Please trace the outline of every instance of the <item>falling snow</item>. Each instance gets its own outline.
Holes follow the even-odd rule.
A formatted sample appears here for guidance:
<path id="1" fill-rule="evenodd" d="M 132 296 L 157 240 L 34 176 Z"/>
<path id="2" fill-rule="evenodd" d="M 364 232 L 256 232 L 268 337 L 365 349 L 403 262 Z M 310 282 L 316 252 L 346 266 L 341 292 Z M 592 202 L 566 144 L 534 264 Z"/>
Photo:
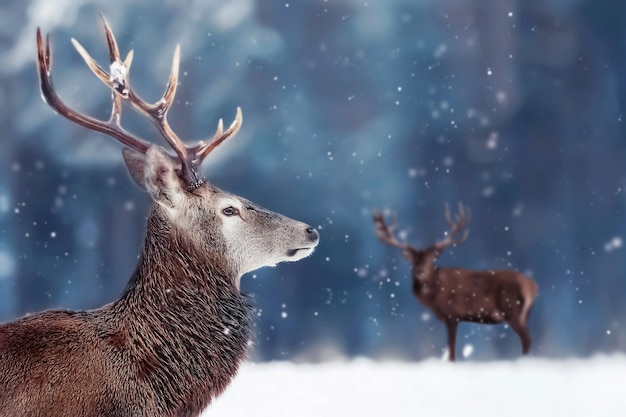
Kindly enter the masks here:
<path id="1" fill-rule="evenodd" d="M 615 236 L 617 237 L 614 237 L 610 240 L 604 245 L 604 250 L 607 252 L 611 252 L 622 248 L 623 245 L 623 241 L 621 237 Z"/>
<path id="2" fill-rule="evenodd" d="M 622 295 L 624 221 L 623 144 L 619 104 L 623 72 L 618 42 L 606 42 L 588 27 L 606 31 L 597 12 L 571 16 L 571 7 L 519 11 L 512 6 L 467 8 L 463 2 L 324 1 L 267 4 L 273 24 L 265 26 L 248 0 L 227 2 L 172 3 L 165 18 L 129 1 L 111 18 L 122 50 L 138 50 L 134 79 L 143 95 L 156 98 L 162 93 L 173 48 L 150 45 L 154 32 L 177 33 L 175 26 L 190 15 L 203 16 L 203 24 L 191 21 L 183 37 L 166 39 L 171 45 L 180 41 L 183 52 L 181 87 L 173 107 L 172 125 L 192 134 L 212 130 L 223 109 L 245 104 L 246 121 L 238 139 L 214 154 L 206 175 L 231 191 L 260 198 L 289 215 L 318 225 L 323 241 L 315 254 L 303 262 L 245 276 L 242 281 L 255 296 L 258 332 L 265 338 L 273 325 L 271 343 L 257 345 L 259 357 L 274 358 L 276 346 L 295 355 L 313 350 L 319 334 L 307 329 L 307 320 L 314 317 L 317 327 L 325 320 L 338 346 L 349 346 L 348 335 L 355 332 L 360 355 L 396 349 L 409 357 L 438 356 L 442 339 L 433 328 L 437 319 L 411 296 L 409 265 L 398 252 L 383 248 L 371 229 L 371 209 L 387 207 L 408 219 L 398 232 L 399 239 L 426 245 L 440 238 L 440 209 L 445 201 L 462 201 L 472 207 L 472 233 L 467 242 L 442 256 L 441 264 L 476 268 L 502 266 L 532 272 L 541 287 L 538 303 L 551 301 L 550 309 L 536 308 L 530 321 L 544 330 L 534 346 L 549 346 L 553 355 L 624 349 Z M 0 188 L 0 306 L 3 319 L 16 317 L 38 299 L 17 285 L 22 276 L 28 276 L 34 291 L 43 291 L 39 308 L 96 306 L 116 297 L 125 278 L 116 275 L 134 268 L 149 202 L 124 174 L 118 146 L 45 110 L 35 84 L 18 101 L 9 88 L 0 99 L 9 117 L 3 149 L 5 172 Z M 111 99 L 82 63 L 69 58 L 62 38 L 86 35 L 58 17 L 74 16 L 82 1 L 55 3 L 54 14 L 24 2 L 8 2 L 0 8 L 20 21 L 7 29 L 4 81 L 26 85 L 32 79 L 33 29 L 40 24 L 52 33 L 56 62 L 53 74 L 62 99 L 93 116 L 106 118 Z M 471 338 L 471 361 L 480 356 L 482 346 L 511 332 L 496 332 Z M 123 86 L 128 75 L 121 61 L 109 66 L 110 82 Z M 324 27 L 323 37 L 315 31 L 303 32 L 298 20 L 305 16 L 310 27 Z M 572 98 L 583 97 L 595 104 L 582 113 Z M 121 124 L 136 133 L 131 114 L 128 108 Z M 220 62 L 205 81 L 207 62 Z M 282 346 L 272 336 L 289 333 Z M 290 333 L 295 322 L 303 331 Z M 289 310 L 273 297 L 289 302 Z M 417 349 L 414 339 L 428 347 Z"/>

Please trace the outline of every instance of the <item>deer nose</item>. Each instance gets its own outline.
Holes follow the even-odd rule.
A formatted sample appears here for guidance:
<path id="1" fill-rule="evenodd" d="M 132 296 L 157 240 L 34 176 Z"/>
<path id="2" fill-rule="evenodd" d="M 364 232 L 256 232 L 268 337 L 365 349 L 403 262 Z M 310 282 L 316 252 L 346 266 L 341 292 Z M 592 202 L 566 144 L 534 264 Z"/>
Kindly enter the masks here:
<path id="1" fill-rule="evenodd" d="M 316 229 L 312 227 L 308 227 L 306 230 L 306 233 L 309 238 L 312 242 L 316 242 L 319 238 L 319 234 L 317 230 Z"/>

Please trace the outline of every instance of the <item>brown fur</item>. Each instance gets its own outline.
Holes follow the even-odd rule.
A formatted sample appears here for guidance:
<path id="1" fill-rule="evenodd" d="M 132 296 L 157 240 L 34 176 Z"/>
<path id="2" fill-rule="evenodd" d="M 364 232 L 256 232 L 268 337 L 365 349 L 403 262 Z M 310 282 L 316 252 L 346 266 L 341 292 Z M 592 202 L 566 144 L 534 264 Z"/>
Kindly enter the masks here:
<path id="1" fill-rule="evenodd" d="M 394 235 L 396 224 L 395 215 L 391 227 L 386 224 L 383 214 L 374 212 L 373 219 L 377 236 L 382 242 L 401 249 L 403 256 L 412 263 L 413 292 L 417 299 L 434 313 L 437 318 L 447 324 L 449 359 L 455 361 L 456 330 L 460 321 L 484 324 L 495 324 L 508 322 L 521 339 L 523 353 L 527 354 L 530 350 L 531 340 L 527 327 L 528 316 L 537 294 L 537 285 L 531 278 L 512 270 L 500 270 L 478 271 L 456 268 L 437 268 L 435 263 L 442 250 L 446 247 L 464 241 L 468 234 L 466 227 L 470 220 L 469 209 L 459 205 L 459 211 L 454 222 L 446 205 L 445 213 L 446 219 L 452 228 L 445 239 L 425 249 L 418 249 L 406 243 L 398 241 Z M 455 236 L 465 229 L 465 233 L 460 239 Z"/>
<path id="2" fill-rule="evenodd" d="M 440 253 L 434 246 L 421 251 L 414 249 L 409 250 L 404 254 L 412 263 L 413 291 L 417 299 L 434 313 L 437 318 L 446 324 L 448 332 L 449 359 L 455 361 L 456 329 L 460 321 L 484 324 L 496 324 L 508 322 L 521 339 L 523 354 L 529 353 L 531 340 L 527 327 L 527 321 L 531 306 L 537 296 L 537 285 L 532 279 L 518 272 L 511 270 L 476 271 L 456 268 L 440 268 L 433 266 Z"/>
<path id="3" fill-rule="evenodd" d="M 145 245 L 137 267 L 121 299 L 92 312 L 49 311 L 25 317 L 14 322 L 0 326 L 0 416 L 59 417 L 151 416 L 184 417 L 197 416 L 228 384 L 244 357 L 250 338 L 251 307 L 236 287 L 228 263 L 219 250 L 207 251 L 201 250 L 170 222 L 157 204 L 149 218 Z"/>
<path id="4" fill-rule="evenodd" d="M 175 53 L 169 82 L 162 99 L 152 105 L 142 101 L 132 92 L 126 72 L 124 81 L 105 76 L 85 50 L 74 40 L 74 44 L 92 70 L 113 92 L 112 116 L 109 122 L 96 120 L 70 109 L 57 96 L 52 85 L 50 48 L 37 29 L 38 68 L 42 96 L 55 111 L 75 123 L 111 136 L 125 145 L 123 156 L 132 178 L 156 202 L 148 220 L 145 242 L 137 267 L 120 299 L 97 310 L 84 312 L 50 311 L 30 316 L 0 326 L 0 417 L 195 417 L 227 386 L 244 357 L 250 338 L 251 307 L 239 290 L 240 279 L 245 274 L 261 267 L 300 260 L 312 253 L 319 242 L 319 232 L 309 225 L 293 220 L 208 184 L 199 171 L 199 164 L 217 146 L 239 130 L 242 120 L 241 108 L 230 127 L 224 132 L 221 120 L 214 138 L 188 148 L 171 130 L 165 115 L 173 102 L 178 76 L 178 48 Z M 176 153 L 174 158 L 160 147 L 144 141 L 126 132 L 120 125 L 121 100 L 126 100 L 155 124 Z M 131 60 L 121 61 L 115 39 L 107 22 L 103 17 L 111 60 L 129 69 Z"/>

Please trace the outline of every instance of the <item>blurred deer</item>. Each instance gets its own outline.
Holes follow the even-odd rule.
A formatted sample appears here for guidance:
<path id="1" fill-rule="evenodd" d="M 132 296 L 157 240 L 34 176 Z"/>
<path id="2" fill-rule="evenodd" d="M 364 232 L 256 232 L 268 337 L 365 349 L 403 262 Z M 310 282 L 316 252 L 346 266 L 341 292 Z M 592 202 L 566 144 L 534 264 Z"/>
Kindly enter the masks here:
<path id="1" fill-rule="evenodd" d="M 131 87 L 128 76 L 133 56 L 132 50 L 123 61 L 109 24 L 104 20 L 110 59 L 110 73 L 101 68 L 73 38 L 73 44 L 92 71 L 112 92 L 112 108 L 110 120 L 102 121 L 72 110 L 56 95 L 51 78 L 52 63 L 48 38 L 44 44 L 39 28 L 37 32 L 38 70 L 43 99 L 59 114 L 73 122 L 113 137 L 124 145 L 123 158 L 132 178 L 154 201 L 147 223 L 145 239 L 136 269 L 119 299 L 99 309 L 90 311 L 44 311 L 0 326 L 0 415 L 38 417 L 198 416 L 209 403 L 226 388 L 244 358 L 250 344 L 252 308 L 239 288 L 242 275 L 261 267 L 285 261 L 297 261 L 311 254 L 319 241 L 318 232 L 310 226 L 265 209 L 248 200 L 221 190 L 205 180 L 200 171 L 200 164 L 215 148 L 238 131 L 242 122 L 241 109 L 230 127 L 224 132 L 221 119 L 214 136 L 193 146 L 186 146 L 170 127 L 166 117 L 178 85 L 179 46 L 175 50 L 169 81 L 163 97 L 153 105 L 142 100 Z M 173 149 L 172 154 L 125 131 L 120 124 L 123 101 L 149 119 Z"/>
<path id="2" fill-rule="evenodd" d="M 508 322 L 521 339 L 523 354 L 529 353 L 531 341 L 527 326 L 528 315 L 537 293 L 537 285 L 531 278 L 512 270 L 497 270 L 479 271 L 457 268 L 439 268 L 434 264 L 444 248 L 461 243 L 467 238 L 470 215 L 469 209 L 460 204 L 458 211 L 453 221 L 447 204 L 445 208 L 445 219 L 451 227 L 445 238 L 431 246 L 424 249 L 415 248 L 407 243 L 398 241 L 394 234 L 398 222 L 394 213 L 391 225 L 387 225 L 383 213 L 374 212 L 373 217 L 376 235 L 382 242 L 402 250 L 402 255 L 412 263 L 413 289 L 414 294 L 423 305 L 433 311 L 437 318 L 445 323 L 447 328 L 449 360 L 455 361 L 456 334 L 458 323 L 463 321 L 485 324 L 496 324 Z"/>

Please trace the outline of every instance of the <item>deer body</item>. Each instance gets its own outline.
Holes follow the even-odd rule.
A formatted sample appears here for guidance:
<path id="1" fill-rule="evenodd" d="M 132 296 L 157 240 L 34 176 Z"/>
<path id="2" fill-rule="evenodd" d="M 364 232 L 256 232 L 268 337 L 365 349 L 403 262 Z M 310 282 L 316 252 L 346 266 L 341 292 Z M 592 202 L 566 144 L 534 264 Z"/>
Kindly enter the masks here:
<path id="1" fill-rule="evenodd" d="M 186 235 L 159 216 L 157 206 L 148 223 L 147 237 L 139 263 L 126 290 L 120 299 L 97 310 L 85 312 L 51 311 L 27 317 L 0 327 L 0 416 L 191 416 L 199 414 L 214 396 L 219 395 L 227 385 L 243 359 L 251 337 L 251 308 L 246 299 L 239 291 L 225 258 L 220 261 L 218 253 L 207 253 L 195 247 Z"/>
<path id="2" fill-rule="evenodd" d="M 456 330 L 459 322 L 472 322 L 482 324 L 497 324 L 508 322 L 521 339 L 523 354 L 529 353 L 531 340 L 527 327 L 527 322 L 531 307 L 537 295 L 537 285 L 532 279 L 514 270 L 497 270 L 479 271 L 457 268 L 440 268 L 435 265 L 437 259 L 444 247 L 461 242 L 467 237 L 467 233 L 460 239 L 454 240 L 455 234 L 466 227 L 469 222 L 469 214 L 461 208 L 456 223 L 452 222 L 446 207 L 446 217 L 453 228 L 447 238 L 425 249 L 418 249 L 405 243 L 398 242 L 393 235 L 395 224 L 390 227 L 386 225 L 383 216 L 375 214 L 374 220 L 378 237 L 384 242 L 402 249 L 403 256 L 411 262 L 413 295 L 426 307 L 431 310 L 438 319 L 447 325 L 449 360 L 455 361 Z"/>
<path id="3" fill-rule="evenodd" d="M 432 310 L 439 320 L 444 321 L 449 318 L 454 317 L 461 321 L 472 322 L 484 324 L 497 324 L 506 322 L 509 317 L 517 317 L 516 310 L 524 308 L 529 309 L 536 295 L 536 284 L 525 276 L 512 270 L 477 271 L 455 268 L 434 268 L 426 273 L 413 265 L 413 292 L 417 299 L 426 307 Z M 526 312 L 519 317 L 525 323 Z M 498 279 L 494 280 L 495 275 Z"/>
<path id="4" fill-rule="evenodd" d="M 318 232 L 306 224 L 267 210 L 245 199 L 221 190 L 204 180 L 196 167 L 214 147 L 236 132 L 241 122 L 240 110 L 234 123 L 225 133 L 220 124 L 214 138 L 191 148 L 186 147 L 169 128 L 165 114 L 173 99 L 178 69 L 173 67 L 166 95 L 155 105 L 149 105 L 137 97 L 125 80 L 110 80 L 106 73 L 100 79 L 115 82 L 111 122 L 101 122 L 69 110 L 55 94 L 51 85 L 49 47 L 44 48 L 38 31 L 39 71 L 44 98 L 58 112 L 72 121 L 111 135 L 126 145 L 124 160 L 134 181 L 151 196 L 154 204 L 147 221 L 145 240 L 136 269 L 119 300 L 92 311 L 48 311 L 28 316 L 0 326 L 0 417 L 195 417 L 224 389 L 236 373 L 250 343 L 252 308 L 239 288 L 241 276 L 261 267 L 304 258 L 312 253 L 319 240 Z M 149 114 L 156 108 L 154 121 L 178 155 L 172 156 L 159 146 L 148 144 L 124 131 L 119 125 L 122 98 Z M 119 54 L 111 30 L 104 21 L 112 62 L 119 62 Z M 123 64 L 130 67 L 129 57 Z"/>

